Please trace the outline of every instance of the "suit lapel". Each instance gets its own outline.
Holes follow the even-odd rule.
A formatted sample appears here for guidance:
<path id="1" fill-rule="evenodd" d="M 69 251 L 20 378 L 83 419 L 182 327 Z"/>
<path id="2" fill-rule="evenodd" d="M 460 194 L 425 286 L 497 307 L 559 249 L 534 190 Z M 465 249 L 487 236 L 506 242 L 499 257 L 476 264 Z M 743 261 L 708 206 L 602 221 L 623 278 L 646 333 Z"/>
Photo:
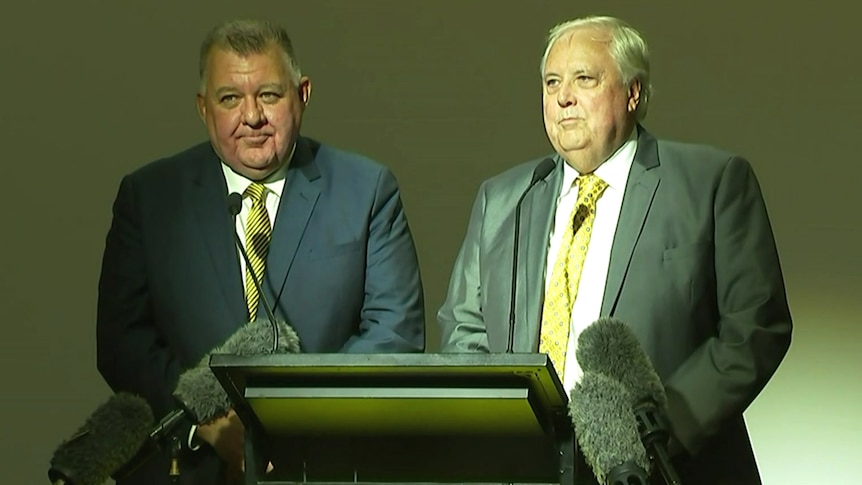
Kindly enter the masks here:
<path id="1" fill-rule="evenodd" d="M 523 246 L 524 264 L 519 264 L 518 273 L 519 282 L 524 282 L 518 290 L 519 309 L 517 321 L 523 324 L 516 326 L 515 351 L 534 352 L 538 347 L 538 336 L 545 283 L 545 270 L 548 248 L 548 240 L 562 183 L 562 161 L 560 157 L 555 157 L 556 167 L 544 181 L 538 183 L 524 201 L 522 218 L 521 239 Z"/>
<path id="2" fill-rule="evenodd" d="M 244 317 L 247 313 L 238 257 L 233 234 L 235 229 L 232 225 L 232 220 L 227 210 L 227 186 L 220 168 L 220 161 L 210 147 L 192 172 L 189 184 L 190 190 L 185 191 L 187 202 L 191 208 L 200 238 L 206 246 L 214 269 L 230 312 Z"/>
<path id="3" fill-rule="evenodd" d="M 653 169 L 659 166 L 657 143 L 654 137 L 639 126 L 638 146 L 628 179 L 613 244 L 601 312 L 602 317 L 613 315 L 625 275 L 629 267 L 634 248 L 641 234 L 657 188 L 660 181 L 658 171 Z"/>
<path id="4" fill-rule="evenodd" d="M 273 312 L 285 316 L 277 303 L 281 296 L 289 270 L 294 260 L 301 241 L 320 194 L 320 189 L 315 181 L 321 176 L 314 159 L 315 155 L 308 140 L 300 137 L 289 169 L 272 233 L 272 239 L 266 265 L 264 290 L 275 306 Z"/>

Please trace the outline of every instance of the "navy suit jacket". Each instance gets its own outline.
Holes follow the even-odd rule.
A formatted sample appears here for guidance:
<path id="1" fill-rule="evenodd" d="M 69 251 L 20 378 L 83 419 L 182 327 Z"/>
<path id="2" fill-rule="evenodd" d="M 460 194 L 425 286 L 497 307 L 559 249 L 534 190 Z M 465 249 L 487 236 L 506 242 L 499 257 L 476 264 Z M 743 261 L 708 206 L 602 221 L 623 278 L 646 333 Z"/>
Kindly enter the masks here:
<path id="1" fill-rule="evenodd" d="M 777 250 L 759 184 L 748 162 L 737 155 L 705 146 L 658 140 L 639 125 L 637 150 L 627 183 L 614 239 L 600 316 L 613 317 L 629 323 L 666 387 L 671 428 L 684 449 L 676 458 L 682 482 L 703 485 L 752 485 L 760 482 L 742 414 L 777 369 L 789 347 L 792 325 Z M 442 327 L 444 352 L 505 352 L 508 338 L 515 204 L 542 158 L 519 165 L 485 182 L 479 190 L 464 241 L 453 270 L 447 298 L 437 314 Z M 514 343 L 515 352 L 538 352 L 548 241 L 563 178 L 562 159 L 556 156 L 556 169 L 523 200 Z M 578 469 L 579 483 L 595 483 L 584 465 Z"/>
<path id="2" fill-rule="evenodd" d="M 137 170 L 122 180 L 114 205 L 112 225 L 107 236 L 99 288 L 97 327 L 98 369 L 113 390 L 138 393 L 150 403 L 158 419 L 176 406 L 171 394 L 180 373 L 194 364 L 248 321 L 233 221 L 227 209 L 227 187 L 217 155 L 208 141 Z M 424 302 L 416 252 L 395 179 L 388 169 L 366 158 L 300 137 L 290 164 L 273 231 L 263 284 L 265 293 L 277 316 L 286 319 L 298 333 L 303 353 L 387 353 L 424 351 Z M 194 452 L 184 451 L 182 483 L 212 484 L 219 473 L 219 461 L 210 447 Z M 158 456 L 126 483 L 167 484 L 167 456 Z"/>

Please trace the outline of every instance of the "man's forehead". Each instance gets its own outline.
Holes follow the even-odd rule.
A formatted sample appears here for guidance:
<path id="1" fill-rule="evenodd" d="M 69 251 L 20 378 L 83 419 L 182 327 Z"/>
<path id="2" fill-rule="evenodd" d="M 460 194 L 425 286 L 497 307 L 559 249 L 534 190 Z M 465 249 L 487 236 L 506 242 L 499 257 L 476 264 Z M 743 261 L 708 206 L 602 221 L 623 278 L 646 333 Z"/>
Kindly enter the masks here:
<path id="1" fill-rule="evenodd" d="M 269 49 L 263 50 L 259 52 L 238 52 L 232 49 L 223 47 L 214 47 L 208 55 L 209 64 L 212 65 L 214 61 L 223 64 L 241 64 L 250 62 L 263 57 L 270 57 L 273 52 Z"/>
<path id="2" fill-rule="evenodd" d="M 552 46 L 547 59 L 545 68 L 549 70 L 563 68 L 567 70 L 578 69 L 596 69 L 599 58 L 609 55 L 610 39 L 600 31 L 595 29 L 581 28 L 573 32 L 564 34 Z"/>
<path id="3" fill-rule="evenodd" d="M 220 69 L 212 69 L 208 72 L 206 83 L 215 93 L 240 90 L 262 91 L 268 89 L 282 91 L 286 90 L 289 84 L 289 80 L 287 74 L 277 69 L 262 69 L 258 67 L 244 67 L 240 64 L 230 66 L 224 66 Z"/>
<path id="4" fill-rule="evenodd" d="M 280 78 L 287 75 L 286 63 L 279 57 L 277 52 L 268 52 L 242 54 L 224 49 L 221 53 L 212 53 L 208 63 L 206 75 L 209 79 L 220 78 L 257 73 L 269 73 L 269 77 Z"/>

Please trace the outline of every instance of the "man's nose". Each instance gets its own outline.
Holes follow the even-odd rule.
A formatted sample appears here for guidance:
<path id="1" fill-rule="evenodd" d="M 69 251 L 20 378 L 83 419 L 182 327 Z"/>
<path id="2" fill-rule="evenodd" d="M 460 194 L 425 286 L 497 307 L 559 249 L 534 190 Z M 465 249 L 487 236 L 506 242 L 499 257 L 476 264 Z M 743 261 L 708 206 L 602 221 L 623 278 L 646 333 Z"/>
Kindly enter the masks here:
<path id="1" fill-rule="evenodd" d="M 571 85 L 567 83 L 562 83 L 559 90 L 557 94 L 557 101 L 559 106 L 564 107 L 570 106 L 576 103 L 576 99 L 574 95 L 574 91 Z"/>
<path id="2" fill-rule="evenodd" d="M 250 126 L 258 126 L 264 121 L 265 117 L 263 112 L 257 100 L 249 100 L 244 103 L 242 118 L 243 123 Z"/>

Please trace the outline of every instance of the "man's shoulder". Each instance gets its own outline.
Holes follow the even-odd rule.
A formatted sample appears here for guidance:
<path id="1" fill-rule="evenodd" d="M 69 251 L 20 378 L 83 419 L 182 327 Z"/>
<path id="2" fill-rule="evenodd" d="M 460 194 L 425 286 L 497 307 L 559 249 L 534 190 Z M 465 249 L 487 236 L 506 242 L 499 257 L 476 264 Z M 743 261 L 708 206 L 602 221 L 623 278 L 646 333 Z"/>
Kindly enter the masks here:
<path id="1" fill-rule="evenodd" d="M 662 179 L 667 183 L 673 185 L 678 183 L 686 187 L 715 187 L 723 180 L 728 180 L 740 177 L 752 177 L 756 179 L 754 168 L 747 158 L 738 152 L 708 143 L 683 141 L 677 139 L 657 138 L 655 142 L 655 150 L 661 169 Z M 702 194 L 710 194 L 713 190 L 703 190 Z"/>
<path id="2" fill-rule="evenodd" d="M 724 148 L 704 143 L 696 143 L 671 139 L 656 139 L 660 156 L 663 155 L 667 158 L 676 159 L 687 159 L 696 158 L 705 160 L 726 161 L 734 157 L 740 157 L 740 155 Z"/>
<path id="3" fill-rule="evenodd" d="M 734 159 L 748 162 L 741 154 L 718 146 L 706 143 L 698 143 L 657 137 L 656 142 L 660 162 L 681 169 L 705 169 L 720 170 L 729 162 Z"/>
<path id="4" fill-rule="evenodd" d="M 390 169 L 385 164 L 374 159 L 367 155 L 354 151 L 342 148 L 329 143 L 322 142 L 316 139 L 303 136 L 302 140 L 309 145 L 316 163 L 325 169 L 335 171 L 359 172 L 378 173 L 382 171 L 387 171 Z"/>
<path id="5" fill-rule="evenodd" d="M 215 155 L 211 145 L 207 140 L 188 147 L 178 152 L 152 160 L 131 172 L 130 177 L 145 179 L 154 178 L 160 178 L 166 175 L 174 176 L 177 172 L 190 169 L 203 163 L 207 163 L 213 160 Z"/>
<path id="6" fill-rule="evenodd" d="M 537 166 L 545 160 L 549 158 L 554 158 L 548 155 L 520 163 L 501 172 L 485 180 L 483 184 L 487 190 L 502 190 L 520 187 L 526 187 L 529 183 Z"/>

